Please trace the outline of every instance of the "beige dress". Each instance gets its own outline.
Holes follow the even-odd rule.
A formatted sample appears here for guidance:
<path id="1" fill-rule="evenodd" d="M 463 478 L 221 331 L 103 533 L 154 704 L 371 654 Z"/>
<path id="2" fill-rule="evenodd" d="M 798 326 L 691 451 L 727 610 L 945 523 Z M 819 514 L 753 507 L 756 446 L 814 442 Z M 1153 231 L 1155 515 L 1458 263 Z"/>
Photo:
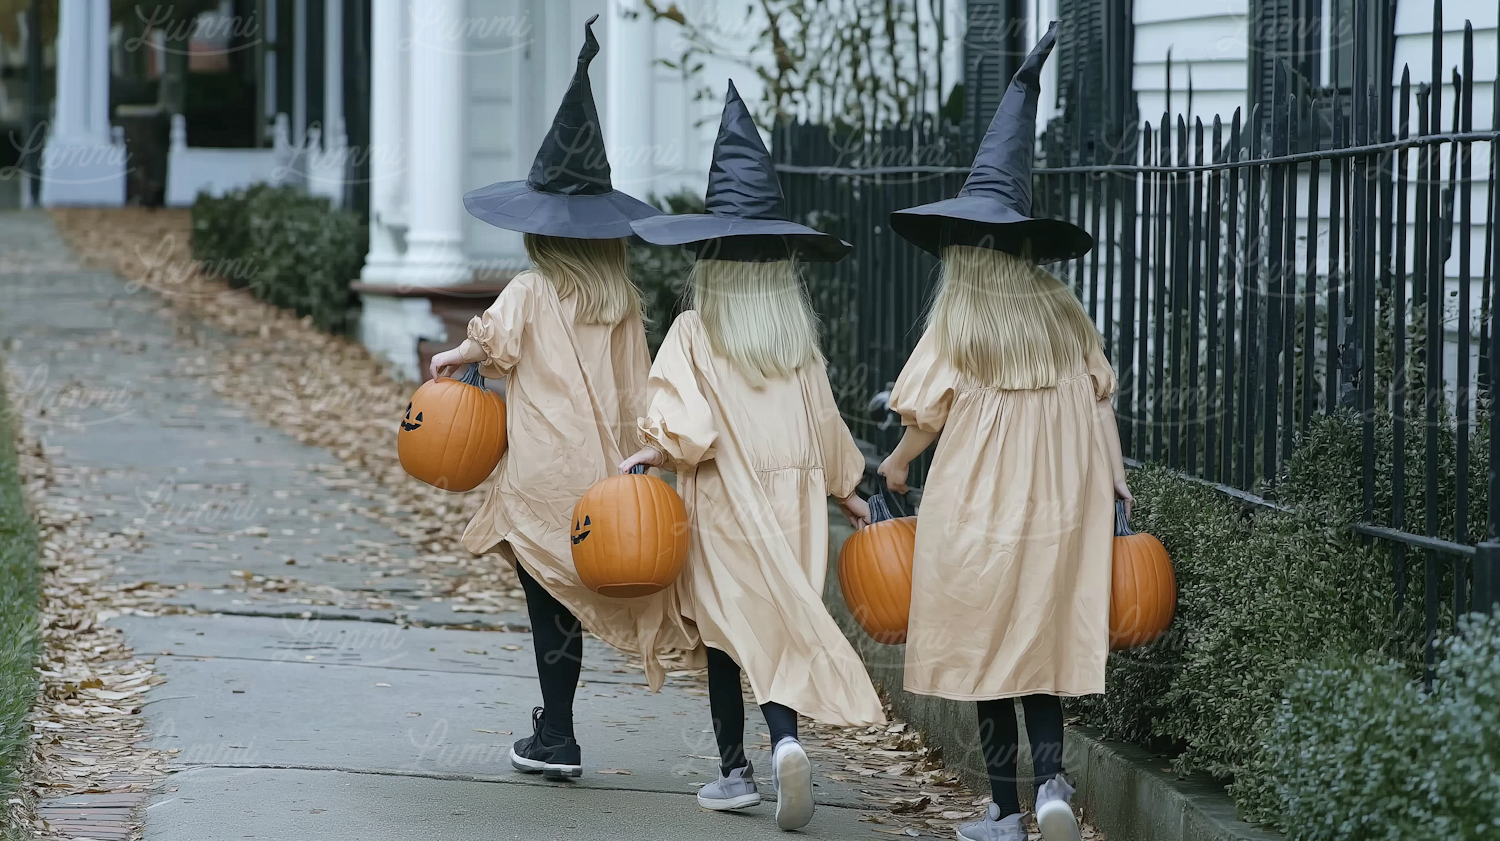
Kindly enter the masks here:
<path id="1" fill-rule="evenodd" d="M 752 386 L 733 364 L 714 353 L 697 312 L 688 311 L 675 320 L 651 368 L 649 409 L 639 423 L 648 442 L 665 453 L 673 465 L 693 529 L 689 557 L 679 582 L 683 615 L 695 623 L 704 644 L 728 653 L 746 672 L 757 703 L 777 702 L 815 719 L 837 725 L 863 725 L 884 722 L 883 710 L 862 663 L 820 600 L 828 565 L 828 495 L 846 498 L 854 492 L 863 470 L 863 457 L 838 413 L 821 359 L 803 366 L 795 375 Z"/>
<path id="2" fill-rule="evenodd" d="M 908 692 L 960 700 L 996 699 L 1038 693 L 1073 696 L 1105 692 L 1114 500 L 1110 448 L 1095 403 L 1115 392 L 1115 377 L 1105 355 L 1096 349 L 1053 388 L 1021 391 L 980 387 L 940 358 L 930 333 L 920 340 L 893 389 L 890 404 L 908 426 L 942 434 L 925 485 L 918 519 L 904 685 Z"/>
<path id="3" fill-rule="evenodd" d="M 592 484 L 617 473 L 617 464 L 641 446 L 635 420 L 643 410 L 650 360 L 642 323 L 635 314 L 614 325 L 574 324 L 575 297 L 560 301 L 551 283 L 538 273 L 526 272 L 513 279 L 485 313 L 471 320 L 462 350 L 465 360 L 481 363 L 486 378 L 508 377 L 506 397 L 508 446 L 491 492 L 462 535 L 465 548 L 478 555 L 498 546 L 501 554 L 520 563 L 547 591 L 570 609 L 584 627 L 618 649 L 642 655 L 651 689 L 659 689 L 666 674 L 656 655 L 667 650 L 692 650 L 698 646 L 697 635 L 681 621 L 675 587 L 645 598 L 615 599 L 597 595 L 581 584 L 571 557 L 570 527 L 575 503 Z"/>

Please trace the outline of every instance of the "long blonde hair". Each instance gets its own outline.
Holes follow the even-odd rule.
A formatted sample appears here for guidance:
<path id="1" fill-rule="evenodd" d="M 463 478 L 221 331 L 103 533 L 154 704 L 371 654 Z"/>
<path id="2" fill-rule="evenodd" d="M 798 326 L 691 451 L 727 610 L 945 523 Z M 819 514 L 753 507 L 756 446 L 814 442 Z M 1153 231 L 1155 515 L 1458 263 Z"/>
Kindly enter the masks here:
<path id="1" fill-rule="evenodd" d="M 1100 334 L 1076 296 L 1065 284 L 1036 266 L 1030 259 L 987 248 L 954 245 L 943 248 L 941 276 L 926 328 L 934 332 L 938 353 L 960 371 L 988 387 L 1019 390 L 1052 387 L 1090 352 L 1102 345 Z"/>
<path id="2" fill-rule="evenodd" d="M 789 376 L 817 355 L 818 325 L 801 278 L 800 268 L 795 261 L 751 262 L 698 259 L 692 266 L 689 281 L 692 307 L 698 312 L 713 349 L 732 362 L 756 386 L 766 379 Z"/>
<path id="3" fill-rule="evenodd" d="M 575 322 L 587 324 L 616 324 L 631 312 L 641 314 L 641 302 L 639 292 L 629 277 L 627 266 L 627 247 L 625 239 L 580 239 L 528 234 L 524 236 L 525 249 L 536 269 L 552 283 L 560 299 L 577 296 Z"/>

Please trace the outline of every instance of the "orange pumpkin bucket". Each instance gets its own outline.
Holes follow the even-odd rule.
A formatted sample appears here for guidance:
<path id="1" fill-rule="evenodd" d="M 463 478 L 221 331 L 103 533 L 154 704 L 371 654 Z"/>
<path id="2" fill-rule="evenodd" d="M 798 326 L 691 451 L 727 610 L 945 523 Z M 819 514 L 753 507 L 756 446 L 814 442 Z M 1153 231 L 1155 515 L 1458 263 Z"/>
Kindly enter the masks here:
<path id="1" fill-rule="evenodd" d="M 470 364 L 460 379 L 442 377 L 423 384 L 414 394 L 401 421 L 397 441 L 398 456 L 402 466 L 410 475 L 438 488 L 455 492 L 470 491 L 491 475 L 507 447 L 506 408 L 500 396 L 484 387 L 478 364 Z"/>
<path id="2" fill-rule="evenodd" d="M 1156 536 L 1131 531 L 1123 502 L 1116 502 L 1116 535 L 1113 542 L 1113 563 L 1109 629 L 1111 650 L 1126 650 L 1145 646 L 1159 639 L 1170 624 L 1175 614 L 1177 591 L 1174 572 L 1168 553 Z"/>
<path id="3" fill-rule="evenodd" d="M 872 639 L 885 644 L 903 644 L 906 640 L 910 611 L 913 562 L 917 517 L 905 515 L 905 508 L 891 493 L 881 476 L 881 493 L 870 499 L 872 524 L 857 531 L 846 540 L 839 553 L 839 582 L 846 603 L 857 622 Z"/>
<path id="4" fill-rule="evenodd" d="M 689 543 L 689 526 L 684 504 L 676 492 L 661 479 L 646 475 L 644 466 L 639 465 L 629 474 L 607 478 L 593 485 L 580 499 L 575 508 L 571 539 L 574 564 L 584 585 L 599 595 L 617 598 L 633 598 L 654 594 L 673 584 L 686 560 Z"/>

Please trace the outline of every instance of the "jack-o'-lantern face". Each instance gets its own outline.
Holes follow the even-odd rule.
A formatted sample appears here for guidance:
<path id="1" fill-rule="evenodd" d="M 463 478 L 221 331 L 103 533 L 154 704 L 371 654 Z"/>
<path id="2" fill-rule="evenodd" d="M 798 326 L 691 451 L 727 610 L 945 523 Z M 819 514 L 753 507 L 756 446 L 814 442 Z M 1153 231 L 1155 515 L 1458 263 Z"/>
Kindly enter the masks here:
<path id="1" fill-rule="evenodd" d="M 580 522 L 576 519 L 571 538 L 572 542 L 575 546 L 583 542 L 590 534 L 592 525 L 590 516 L 585 515 Z"/>
<path id="2" fill-rule="evenodd" d="M 421 427 L 423 420 L 423 414 L 421 411 L 417 412 L 415 419 L 412 418 L 412 412 L 413 404 L 409 402 L 405 415 L 400 425 L 403 431 L 413 431 Z"/>

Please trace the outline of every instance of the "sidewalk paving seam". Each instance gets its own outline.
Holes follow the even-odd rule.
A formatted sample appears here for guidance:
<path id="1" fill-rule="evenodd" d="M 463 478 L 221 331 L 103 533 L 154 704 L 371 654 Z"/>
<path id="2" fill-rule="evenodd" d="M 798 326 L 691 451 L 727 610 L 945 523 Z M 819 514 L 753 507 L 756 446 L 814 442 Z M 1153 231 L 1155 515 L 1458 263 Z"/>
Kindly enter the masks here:
<path id="1" fill-rule="evenodd" d="M 209 662 L 217 660 L 274 663 L 301 666 L 357 668 L 418 672 L 505 677 L 533 681 L 537 676 L 533 673 L 520 674 L 494 671 L 470 671 L 455 669 L 403 667 L 390 665 L 264 658 L 229 655 L 207 655 L 174 653 L 170 654 L 158 654 L 153 656 L 167 659 L 202 662 Z M 588 684 L 603 683 L 618 686 L 631 686 L 647 690 L 647 684 L 612 678 L 584 677 L 579 679 Z"/>
<path id="2" fill-rule="evenodd" d="M 195 614 L 185 613 L 163 615 L 194 616 L 208 616 L 219 615 L 255 618 L 304 619 L 316 619 L 324 621 L 359 621 L 380 624 L 389 624 L 423 628 L 461 630 L 481 632 L 531 633 L 530 626 L 511 623 L 487 624 L 475 620 L 449 623 L 414 621 L 396 616 L 373 616 L 344 613 L 328 613 L 315 610 L 259 611 L 244 611 L 228 609 L 198 610 Z M 381 592 L 369 590 L 351 590 L 350 592 Z M 192 605 L 174 605 L 180 607 L 192 607 Z"/>
<path id="3" fill-rule="evenodd" d="M 426 779 L 438 781 L 468 782 L 518 786 L 574 787 L 587 790 L 632 792 L 678 796 L 696 796 L 696 786 L 693 791 L 680 792 L 649 788 L 607 785 L 581 785 L 569 782 L 555 782 L 537 778 L 518 778 L 517 774 L 502 776 L 381 769 L 362 769 L 306 764 L 201 763 L 174 767 L 173 776 L 187 772 L 212 769 L 229 770 L 280 770 L 341 773 L 373 776 Z M 817 801 L 815 806 L 863 812 L 873 812 L 869 805 L 835 801 Z M 773 789 L 761 793 L 764 800 L 775 802 L 775 793 Z"/>

